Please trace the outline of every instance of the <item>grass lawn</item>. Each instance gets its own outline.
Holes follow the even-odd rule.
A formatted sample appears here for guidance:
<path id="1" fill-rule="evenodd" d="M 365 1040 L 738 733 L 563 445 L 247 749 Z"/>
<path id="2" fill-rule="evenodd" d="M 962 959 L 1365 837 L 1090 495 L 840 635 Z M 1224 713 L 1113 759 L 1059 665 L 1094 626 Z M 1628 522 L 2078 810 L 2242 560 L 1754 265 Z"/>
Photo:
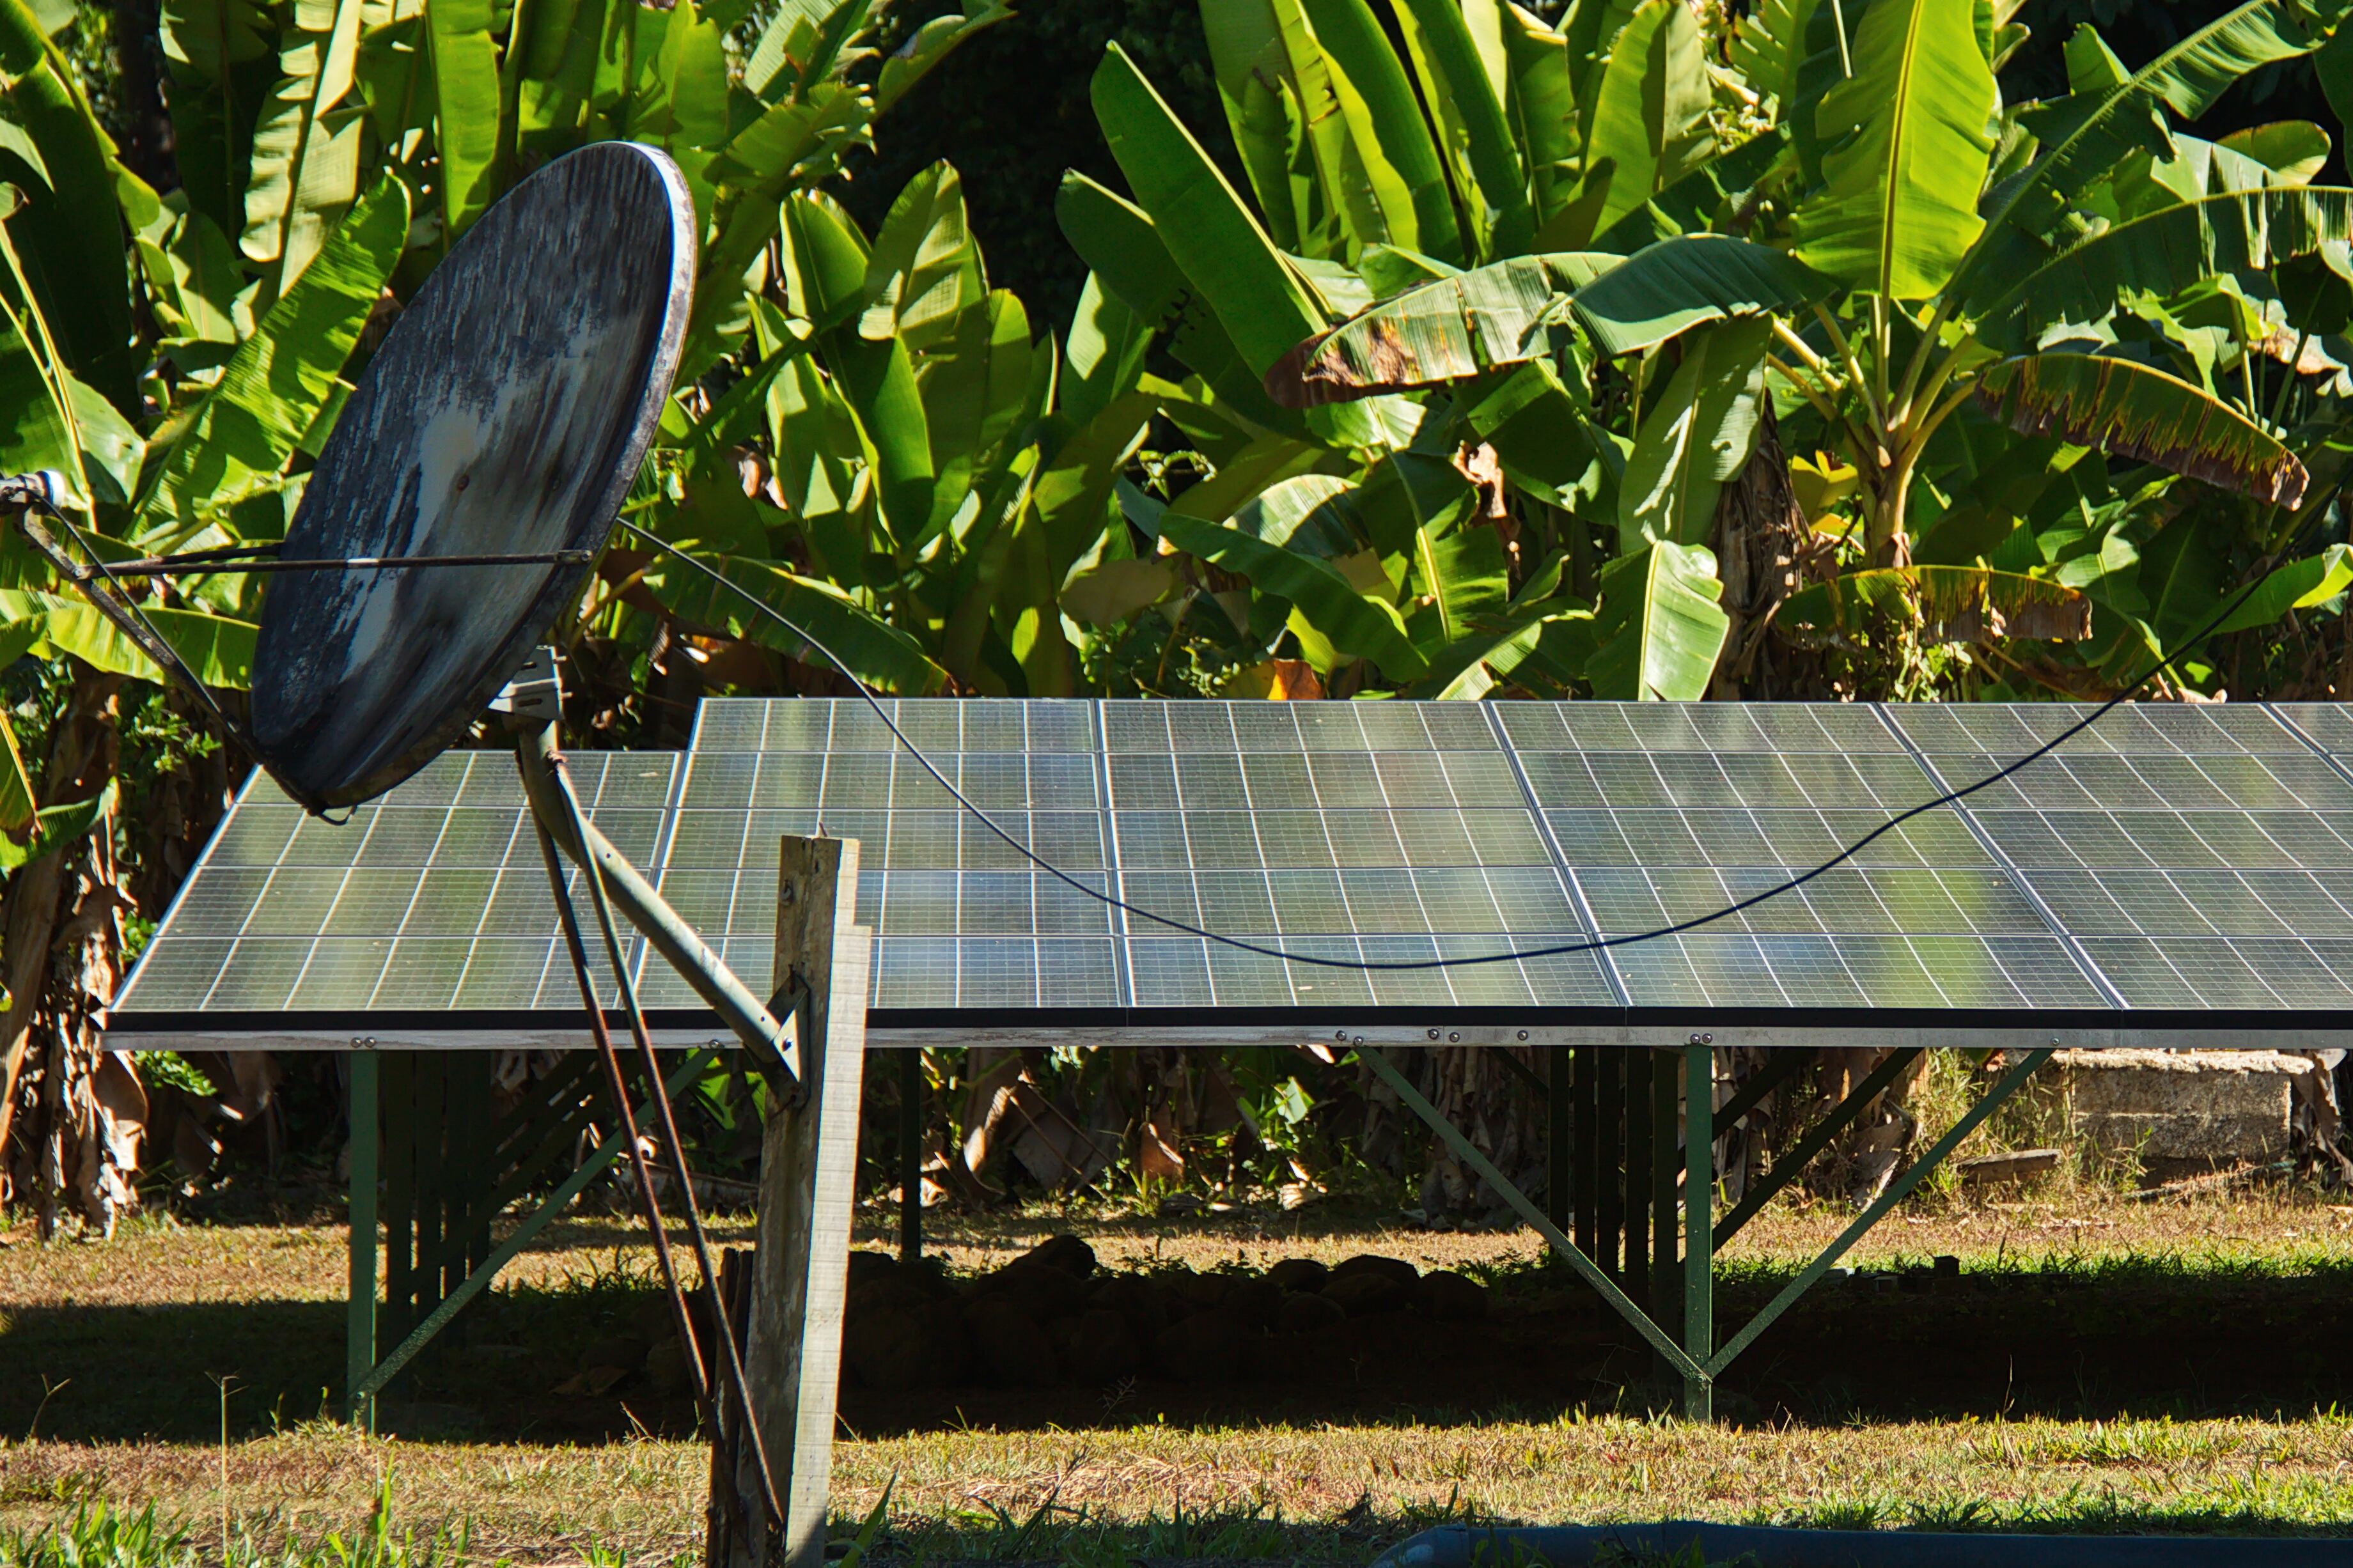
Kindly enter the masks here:
<path id="1" fill-rule="evenodd" d="M 1649 1413 L 1658 1395 L 1595 1319 L 1596 1367 L 1578 1396 L 1381 1403 L 1376 1390 L 1331 1415 L 1290 1394 L 1191 1405 L 1145 1386 L 1075 1422 L 1046 1419 L 974 1390 L 934 1414 L 871 1425 L 837 1446 L 837 1500 L 847 1530 L 892 1486 L 885 1542 L 892 1557 L 1059 1559 L 1093 1564 L 1132 1556 L 1356 1561 L 1427 1522 L 1467 1516 L 1551 1522 L 1682 1517 L 1850 1526 L 2353 1532 L 2353 1418 L 2337 1413 L 2345 1352 L 2317 1359 L 2353 1280 L 2353 1204 L 2291 1193 L 2153 1205 L 2082 1192 L 1992 1204 L 1940 1201 L 1898 1212 L 1852 1258 L 1869 1270 L 1959 1256 L 1970 1290 L 1947 1297 L 1848 1285 L 1813 1298 L 1726 1383 L 1726 1424 L 1702 1428 Z M 343 1233 L 331 1225 L 181 1225 L 146 1220 L 108 1243 L 39 1245 L 20 1230 L 0 1252 L 0 1562 L 85 1508 L 156 1509 L 212 1556 L 222 1536 L 285 1544 L 364 1529 L 381 1489 L 393 1527 L 448 1556 L 545 1563 L 694 1554 L 707 1460 L 689 1436 L 630 1409 L 615 1431 L 432 1420 L 433 1399 L 495 1400 L 502 1363 L 469 1362 L 460 1347 L 403 1436 L 359 1438 L 318 1416 L 340 1376 Z M 1482 1274 L 1544 1310 L 1556 1289 L 1529 1232 L 1430 1235 L 1333 1205 L 1176 1221 L 1083 1210 L 934 1223 L 933 1241 L 959 1271 L 987 1267 L 1061 1229 L 1089 1236 L 1105 1266 L 1250 1263 L 1371 1250 Z M 509 1339 L 595 1332 L 603 1317 L 643 1307 L 648 1258 L 620 1222 L 583 1220 L 555 1227 L 513 1270 L 487 1314 Z M 1771 1211 L 1741 1235 L 1725 1268 L 1725 1331 L 1845 1222 L 1837 1209 Z M 2036 1374 L 2020 1358 L 2057 1340 L 2066 1354 Z M 1842 1354 L 1856 1362 L 1849 1382 L 1819 1375 Z M 1947 1360 L 1969 1374 L 1949 1387 L 1934 1373 Z M 230 1377 L 226 1447 L 216 1377 Z M 882 1245 L 889 1216 L 861 1221 Z"/>

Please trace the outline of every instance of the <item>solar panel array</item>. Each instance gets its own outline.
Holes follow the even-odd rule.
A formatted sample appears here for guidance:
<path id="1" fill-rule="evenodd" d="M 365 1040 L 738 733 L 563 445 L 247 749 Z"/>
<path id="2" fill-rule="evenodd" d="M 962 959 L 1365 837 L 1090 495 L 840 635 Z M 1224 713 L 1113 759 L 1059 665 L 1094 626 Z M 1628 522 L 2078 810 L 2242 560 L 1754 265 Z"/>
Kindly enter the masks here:
<path id="1" fill-rule="evenodd" d="M 340 824 L 311 817 L 258 773 L 223 824 L 133 973 L 118 1009 L 145 1012 L 276 1012 L 353 1014 L 388 1010 L 471 1012 L 579 1006 L 576 976 L 561 950 L 557 916 L 512 758 L 505 752 L 451 752 Z M 681 758 L 673 753 L 607 752 L 571 758 L 576 788 L 598 828 L 634 860 L 655 863 L 662 852 Z M 600 994 L 615 1001 L 617 987 L 587 930 Z M 643 943 L 628 931 L 631 962 L 642 967 Z M 567 878 L 575 900 L 585 898 L 575 870 Z"/>
<path id="2" fill-rule="evenodd" d="M 2073 706 L 965 700 L 890 703 L 908 736 L 1010 837 L 1069 874 L 1075 888 L 1040 870 L 952 799 L 859 700 L 709 700 L 689 753 L 579 753 L 573 760 L 596 819 L 755 989 L 768 984 L 778 837 L 821 832 L 863 841 L 860 919 L 876 929 L 873 1005 L 908 1014 L 1337 1008 L 2165 1010 L 2235 1013 L 2353 1005 L 2353 723 L 2336 706 L 2127 706 L 2015 776 L 1891 828 L 1898 812 L 1992 774 L 2084 715 Z M 454 752 L 338 828 L 305 817 L 264 781 L 248 788 L 135 974 L 117 1014 L 527 1012 L 576 1002 L 511 759 Z M 1772 888 L 1883 828 L 1850 862 L 1739 914 L 1683 934 L 1590 952 L 1443 969 L 1361 970 L 1293 963 L 1206 942 L 1173 921 L 1292 952 L 1378 965 L 1582 943 L 1695 918 Z M 648 1005 L 695 1007 L 685 984 L 632 943 Z"/>

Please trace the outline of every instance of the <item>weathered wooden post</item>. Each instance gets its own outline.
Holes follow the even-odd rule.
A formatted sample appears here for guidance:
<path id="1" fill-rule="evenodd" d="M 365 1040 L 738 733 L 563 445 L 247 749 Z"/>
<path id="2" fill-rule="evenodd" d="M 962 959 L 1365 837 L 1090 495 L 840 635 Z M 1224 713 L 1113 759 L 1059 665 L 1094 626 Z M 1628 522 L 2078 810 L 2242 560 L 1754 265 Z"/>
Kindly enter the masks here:
<path id="1" fill-rule="evenodd" d="M 791 1002 L 804 1090 L 796 1101 L 773 1108 L 765 1131 L 746 1372 L 753 1408 L 786 1518 L 768 1521 L 753 1445 L 737 1442 L 733 1500 L 713 1499 L 728 1517 L 716 1521 L 712 1568 L 822 1568 L 857 1156 L 871 932 L 855 923 L 860 847 L 856 840 L 786 837 L 782 843 L 774 973 L 779 999 Z"/>

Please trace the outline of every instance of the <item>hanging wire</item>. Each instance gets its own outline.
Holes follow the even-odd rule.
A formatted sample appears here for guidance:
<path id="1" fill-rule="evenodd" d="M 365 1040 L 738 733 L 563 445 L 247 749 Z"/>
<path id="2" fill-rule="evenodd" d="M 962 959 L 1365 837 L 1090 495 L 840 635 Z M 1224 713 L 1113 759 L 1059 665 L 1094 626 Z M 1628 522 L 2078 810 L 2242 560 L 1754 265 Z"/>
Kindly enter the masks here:
<path id="1" fill-rule="evenodd" d="M 1112 908 L 1232 949 L 1296 963 L 1333 969 L 1383 972 L 1449 969 L 1596 952 L 1672 937 L 1726 919 L 1804 886 L 1853 858 L 1860 852 L 1905 822 L 2000 783 L 2097 723 L 2156 675 L 2168 670 L 2232 617 L 2264 581 L 2259 575 L 2172 653 L 2162 657 L 2089 714 L 2029 752 L 1985 777 L 1905 810 L 1841 848 L 1836 855 L 1781 883 L 1704 915 L 1636 933 L 1489 954 L 1423 960 L 1366 961 L 1293 952 L 1217 932 L 1137 906 L 1083 881 L 1041 858 L 962 793 L 907 735 L 865 683 L 826 645 L 747 589 L 686 552 L 624 517 L 618 525 L 735 595 L 748 605 L 814 649 L 850 682 L 901 745 L 962 808 L 1029 863 L 1081 893 Z"/>

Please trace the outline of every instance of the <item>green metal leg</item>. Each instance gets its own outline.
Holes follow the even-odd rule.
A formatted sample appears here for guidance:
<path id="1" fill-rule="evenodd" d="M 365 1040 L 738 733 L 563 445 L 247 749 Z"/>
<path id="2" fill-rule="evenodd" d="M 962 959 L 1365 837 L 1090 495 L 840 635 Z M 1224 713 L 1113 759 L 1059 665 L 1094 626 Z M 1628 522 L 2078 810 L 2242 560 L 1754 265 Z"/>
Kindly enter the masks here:
<path id="1" fill-rule="evenodd" d="M 533 1212 L 522 1218 L 513 1232 L 407 1333 L 404 1339 L 354 1385 L 361 1396 L 373 1399 L 469 1301 L 494 1280 L 499 1271 L 623 1152 L 624 1134 L 617 1129 Z M 667 1090 L 675 1097 L 707 1070 L 714 1058 L 709 1050 L 691 1051 L 667 1081 Z"/>
<path id="2" fill-rule="evenodd" d="M 1547 1108 L 1546 1129 L 1547 1165 L 1546 1214 L 1556 1227 L 1566 1232 L 1572 1228 L 1573 1145 L 1572 1051 L 1568 1047 L 1555 1047 L 1546 1051 L 1547 1075 Z"/>
<path id="3" fill-rule="evenodd" d="M 901 1080 L 900 1084 L 899 1171 L 902 1192 L 900 1250 L 902 1263 L 913 1264 L 920 1258 L 922 1247 L 922 1141 L 924 1104 L 924 1084 L 922 1052 L 914 1048 L 899 1051 Z"/>
<path id="4" fill-rule="evenodd" d="M 379 1058 L 373 1050 L 360 1050 L 350 1058 L 349 1300 L 347 1313 L 346 1418 L 364 1432 L 375 1431 L 375 1400 L 356 1394 L 375 1361 L 377 1268 L 376 1246 L 380 1127 Z"/>
<path id="5" fill-rule="evenodd" d="M 1624 1287 L 1630 1298 L 1641 1303 L 1650 1300 L 1651 1292 L 1651 1210 L 1652 1195 L 1652 1051 L 1637 1047 L 1624 1051 L 1621 1115 L 1625 1142 L 1623 1167 L 1625 1254 Z"/>
<path id="6" fill-rule="evenodd" d="M 1712 1045 L 1695 1044 L 1685 1047 L 1685 1215 L 1683 1344 L 1687 1356 L 1704 1366 L 1713 1357 L 1713 1276 L 1714 1122 Z M 1712 1378 L 1685 1375 L 1684 1415 L 1694 1421 L 1712 1420 Z"/>

